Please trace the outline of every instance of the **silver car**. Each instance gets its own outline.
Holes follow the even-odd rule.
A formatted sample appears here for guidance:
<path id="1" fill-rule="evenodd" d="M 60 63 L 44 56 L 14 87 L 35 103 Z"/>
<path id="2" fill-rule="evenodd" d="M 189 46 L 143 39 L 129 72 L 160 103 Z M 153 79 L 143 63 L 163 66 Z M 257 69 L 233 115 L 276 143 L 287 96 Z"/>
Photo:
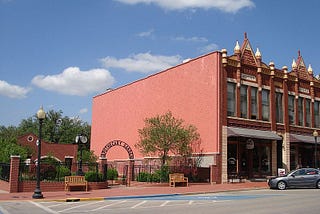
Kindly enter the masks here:
<path id="1" fill-rule="evenodd" d="M 271 189 L 275 189 L 284 190 L 287 188 L 305 188 L 307 187 L 320 188 L 320 172 L 318 169 L 312 168 L 302 168 L 300 169 L 294 170 L 287 174 L 288 175 L 277 177 L 271 178 L 268 180 L 268 184 L 270 188 Z"/>

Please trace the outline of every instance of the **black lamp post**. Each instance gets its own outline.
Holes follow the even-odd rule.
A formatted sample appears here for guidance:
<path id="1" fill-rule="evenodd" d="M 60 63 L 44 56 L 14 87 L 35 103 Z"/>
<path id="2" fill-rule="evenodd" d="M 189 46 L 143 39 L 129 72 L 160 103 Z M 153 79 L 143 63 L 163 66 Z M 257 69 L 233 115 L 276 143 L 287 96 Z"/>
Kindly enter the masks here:
<path id="1" fill-rule="evenodd" d="M 318 168 L 317 157 L 317 141 L 318 133 L 315 129 L 313 133 L 313 134 L 315 141 L 315 146 L 314 161 L 314 167 L 317 168 Z"/>
<path id="2" fill-rule="evenodd" d="M 80 145 L 80 156 L 79 165 L 77 173 L 77 175 L 81 175 L 81 176 L 85 174 L 83 173 L 82 168 L 82 155 L 83 145 L 85 145 L 86 144 L 88 140 L 86 136 L 82 134 L 80 134 L 76 136 L 75 141 L 78 145 L 79 147 Z"/>
<path id="3" fill-rule="evenodd" d="M 43 195 L 40 189 L 40 173 L 41 155 L 41 144 L 42 132 L 42 128 L 43 120 L 45 119 L 46 115 L 46 114 L 42 107 L 38 110 L 37 115 L 37 117 L 39 121 L 39 138 L 36 143 L 37 147 L 38 147 L 37 156 L 37 160 L 36 177 L 36 188 L 32 197 L 32 198 L 36 199 L 40 199 L 43 198 Z"/>

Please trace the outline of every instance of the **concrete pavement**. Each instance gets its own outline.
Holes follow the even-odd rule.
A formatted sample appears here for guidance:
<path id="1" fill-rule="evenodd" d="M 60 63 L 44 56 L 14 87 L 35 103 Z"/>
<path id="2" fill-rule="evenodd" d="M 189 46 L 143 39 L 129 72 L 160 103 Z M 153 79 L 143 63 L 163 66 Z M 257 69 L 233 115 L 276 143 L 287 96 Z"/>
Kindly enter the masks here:
<path id="1" fill-rule="evenodd" d="M 257 189 L 263 189 L 268 187 L 266 182 L 252 182 L 249 181 L 241 183 L 236 183 L 214 184 L 213 185 L 206 183 L 190 183 L 188 187 L 171 187 L 166 183 L 145 183 L 133 182 L 129 187 L 122 185 L 117 185 L 108 187 L 107 189 L 91 190 L 87 192 L 83 191 L 72 191 L 68 192 L 64 191 L 52 192 L 43 192 L 44 199 L 32 199 L 33 192 L 9 193 L 4 191 L 0 191 L 0 201 L 23 200 L 44 200 L 67 201 L 101 200 L 105 200 L 110 199 L 117 197 L 139 197 L 146 196 L 153 197 L 161 195 L 186 194 L 212 193 L 230 191 L 235 191 Z"/>

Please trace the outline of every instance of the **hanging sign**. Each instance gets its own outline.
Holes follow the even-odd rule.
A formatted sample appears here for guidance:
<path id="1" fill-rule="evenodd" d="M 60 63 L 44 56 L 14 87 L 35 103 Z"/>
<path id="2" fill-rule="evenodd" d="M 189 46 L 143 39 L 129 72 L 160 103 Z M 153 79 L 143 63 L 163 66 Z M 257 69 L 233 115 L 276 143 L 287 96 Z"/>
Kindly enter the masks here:
<path id="1" fill-rule="evenodd" d="M 248 139 L 246 143 L 246 148 L 249 149 L 254 149 L 254 141 L 252 139 Z"/>

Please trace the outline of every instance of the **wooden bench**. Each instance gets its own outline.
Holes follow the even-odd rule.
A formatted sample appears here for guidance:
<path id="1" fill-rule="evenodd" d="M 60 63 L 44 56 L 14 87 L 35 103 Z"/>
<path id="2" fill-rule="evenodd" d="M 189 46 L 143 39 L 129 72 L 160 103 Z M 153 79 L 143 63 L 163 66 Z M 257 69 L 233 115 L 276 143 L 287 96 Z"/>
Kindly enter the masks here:
<path id="1" fill-rule="evenodd" d="M 70 187 L 75 186 L 81 186 L 85 187 L 85 188 L 87 192 L 88 186 L 88 185 L 87 181 L 86 181 L 84 176 L 65 176 L 65 190 L 69 190 L 70 192 Z"/>
<path id="2" fill-rule="evenodd" d="M 183 175 L 185 174 L 181 173 L 172 173 L 174 174 L 169 174 L 169 186 L 172 187 L 176 187 L 176 184 L 179 183 L 186 184 L 187 187 L 188 185 L 188 178 Z"/>

